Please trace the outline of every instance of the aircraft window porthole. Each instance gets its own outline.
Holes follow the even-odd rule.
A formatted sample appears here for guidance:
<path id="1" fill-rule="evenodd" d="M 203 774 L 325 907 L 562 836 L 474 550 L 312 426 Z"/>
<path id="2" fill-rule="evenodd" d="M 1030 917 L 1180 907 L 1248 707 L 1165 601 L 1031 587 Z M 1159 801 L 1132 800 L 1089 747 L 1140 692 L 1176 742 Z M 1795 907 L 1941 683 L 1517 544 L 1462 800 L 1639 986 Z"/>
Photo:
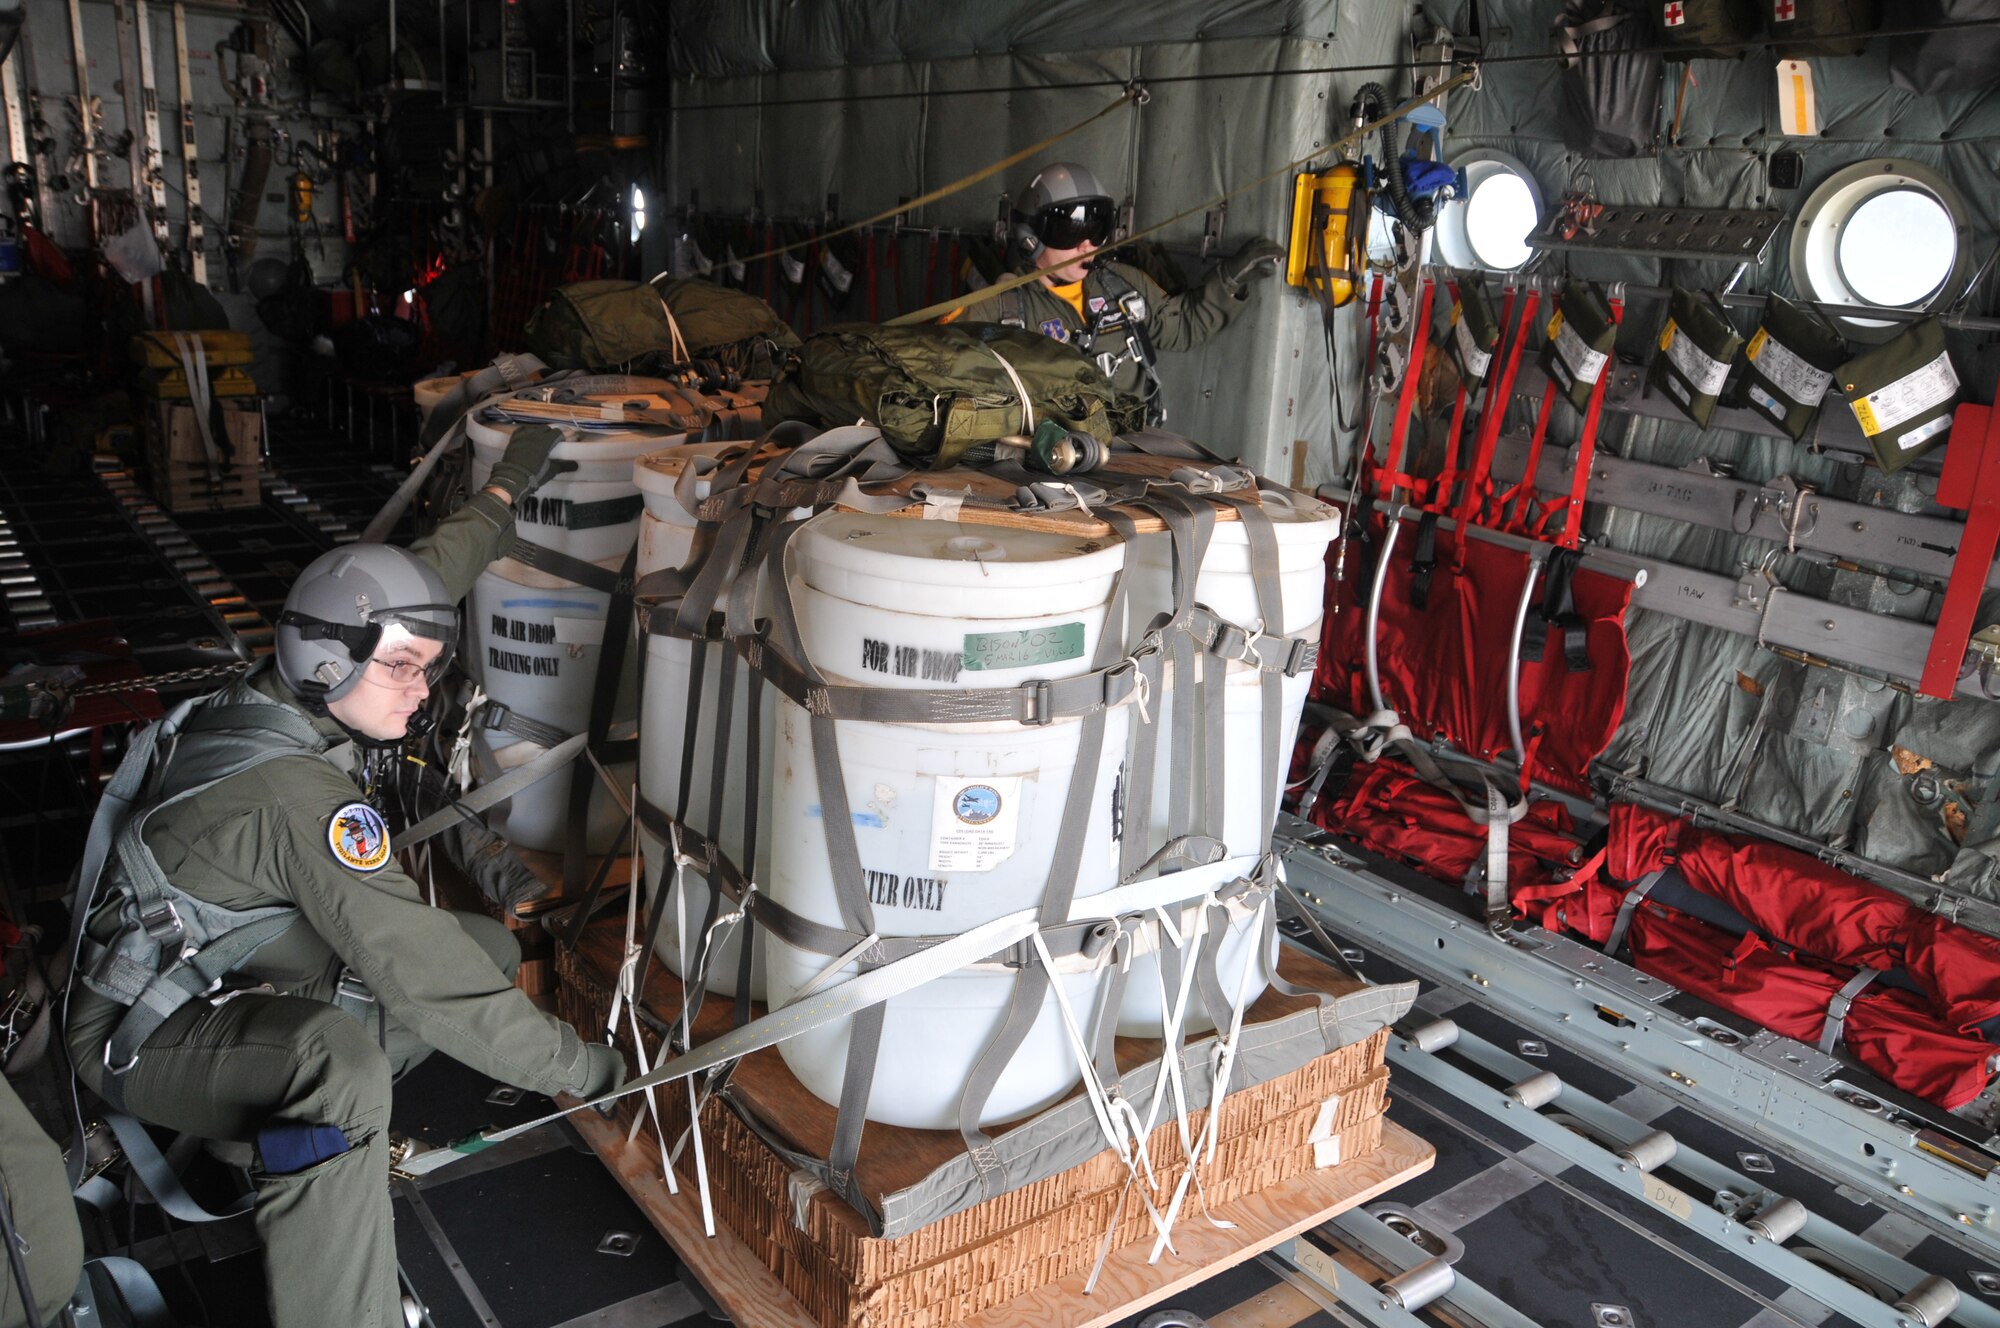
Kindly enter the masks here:
<path id="1" fill-rule="evenodd" d="M 1876 159 L 1846 167 L 1819 184 L 1801 209 L 1791 242 L 1790 264 L 1794 287 L 1801 296 L 1833 305 L 1859 305 L 1887 309 L 1924 310 L 1951 299 L 1971 273 L 1970 214 L 1960 193 L 1940 173 L 1915 161 Z M 1843 330 L 1859 341 L 1885 340 L 1904 324 L 1850 313 L 1836 318 Z"/>
<path id="2" fill-rule="evenodd" d="M 1455 157 L 1452 163 L 1466 174 L 1466 197 L 1448 203 L 1441 211 L 1435 229 L 1440 259 L 1452 267 L 1510 271 L 1523 266 L 1534 254 L 1526 239 L 1540 227 L 1543 209 L 1539 188 L 1524 163 L 1506 153 L 1478 148 Z"/>
<path id="3" fill-rule="evenodd" d="M 1525 238 L 1534 231 L 1539 220 L 1535 202 L 1523 178 L 1511 173 L 1496 173 L 1486 178 L 1467 202 L 1465 223 L 1469 245 L 1482 265 L 1496 270 L 1510 270 L 1520 266 L 1531 254 Z"/>
<path id="4" fill-rule="evenodd" d="M 1888 307 L 1910 307 L 1934 295 L 1950 272 L 1955 228 L 1946 207 L 1932 194 L 1915 188 L 1896 188 L 1871 195 L 1854 208 L 1842 229 L 1836 245 L 1837 262 L 1848 286 L 1866 303 Z"/>

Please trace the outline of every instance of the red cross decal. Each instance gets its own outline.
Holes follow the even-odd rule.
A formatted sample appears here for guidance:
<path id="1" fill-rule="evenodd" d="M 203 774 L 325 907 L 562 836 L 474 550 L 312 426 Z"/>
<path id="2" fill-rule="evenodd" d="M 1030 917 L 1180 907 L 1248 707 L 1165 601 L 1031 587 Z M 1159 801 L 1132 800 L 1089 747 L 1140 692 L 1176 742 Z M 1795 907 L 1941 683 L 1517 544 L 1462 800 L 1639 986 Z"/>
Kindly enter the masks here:
<path id="1" fill-rule="evenodd" d="M 1671 27 L 1683 26 L 1685 22 L 1685 13 L 1683 4 L 1678 0 L 1672 0 L 1664 6 L 1664 22 L 1666 26 Z"/>
<path id="2" fill-rule="evenodd" d="M 1774 0 L 1774 21 L 1785 22 L 1792 21 L 1796 16 L 1796 5 L 1794 0 Z"/>

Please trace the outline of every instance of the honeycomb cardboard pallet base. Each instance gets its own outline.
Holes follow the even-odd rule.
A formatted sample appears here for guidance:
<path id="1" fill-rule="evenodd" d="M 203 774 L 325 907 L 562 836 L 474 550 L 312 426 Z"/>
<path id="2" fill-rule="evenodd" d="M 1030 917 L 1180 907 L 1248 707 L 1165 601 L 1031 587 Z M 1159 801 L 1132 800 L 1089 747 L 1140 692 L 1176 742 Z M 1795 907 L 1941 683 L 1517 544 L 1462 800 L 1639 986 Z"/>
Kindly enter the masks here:
<path id="1" fill-rule="evenodd" d="M 579 1128 L 680 1254 L 740 1322 L 816 1324 L 824 1328 L 949 1328 L 963 1324 L 1106 1324 L 1388 1188 L 1430 1165 L 1429 1147 L 1386 1123 L 1385 1032 L 1378 1032 L 1224 1098 L 1214 1156 L 1201 1163 L 1173 1231 L 1174 1251 L 1149 1264 L 1155 1234 L 1141 1197 L 1110 1151 L 1011 1192 L 962 1209 L 893 1239 L 874 1237 L 860 1214 L 829 1192 L 806 1183 L 765 1139 L 784 1120 L 787 1146 L 804 1146 L 816 1113 L 832 1114 L 792 1079 L 774 1049 L 752 1055 L 700 1112 L 716 1235 L 704 1236 L 691 1147 L 681 1146 L 676 1175 L 681 1193 L 670 1196 L 660 1161 L 662 1135 L 672 1148 L 688 1128 L 689 1104 L 685 1086 L 659 1094 L 657 1126 L 634 1097 L 616 1123 L 578 1116 Z M 590 928 L 578 949 L 559 955 L 559 1008 L 586 1036 L 602 1037 L 623 923 Z M 897 1189 L 962 1148 L 955 1134 L 870 1126 L 857 1177 L 872 1198 Z M 1168 1116 L 1149 1136 L 1156 1206 L 1164 1211 L 1187 1167 L 1178 1124 Z M 679 1012 L 679 985 L 657 967 L 647 981 L 645 1006 L 658 1023 Z M 726 1002 L 708 1001 L 696 1025 L 697 1042 L 727 1026 Z M 1121 1064 L 1158 1057 L 1158 1044 L 1121 1038 Z M 1096 1294 L 1081 1291 L 1110 1231 L 1112 1252 Z M 1318 965 L 1288 950 L 1287 977 L 1310 979 Z M 1198 1139 L 1208 1112 L 1190 1112 L 1188 1130 Z M 1252 1018 L 1284 1011 L 1282 1001 L 1253 1007 Z M 1221 1230 L 1209 1218 L 1238 1223 Z"/>

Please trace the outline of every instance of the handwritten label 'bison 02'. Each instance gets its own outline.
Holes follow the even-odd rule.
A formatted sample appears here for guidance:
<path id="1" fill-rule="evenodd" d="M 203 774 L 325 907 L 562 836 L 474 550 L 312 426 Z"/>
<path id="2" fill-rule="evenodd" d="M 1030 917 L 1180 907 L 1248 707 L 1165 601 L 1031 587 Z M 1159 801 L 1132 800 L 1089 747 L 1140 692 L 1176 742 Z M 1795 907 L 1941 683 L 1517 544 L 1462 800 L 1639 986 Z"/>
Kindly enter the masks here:
<path id="1" fill-rule="evenodd" d="M 963 663 L 966 670 L 1003 670 L 1038 666 L 1080 658 L 1084 652 L 1084 623 L 1074 622 L 1007 632 L 967 633 L 963 639 Z"/>

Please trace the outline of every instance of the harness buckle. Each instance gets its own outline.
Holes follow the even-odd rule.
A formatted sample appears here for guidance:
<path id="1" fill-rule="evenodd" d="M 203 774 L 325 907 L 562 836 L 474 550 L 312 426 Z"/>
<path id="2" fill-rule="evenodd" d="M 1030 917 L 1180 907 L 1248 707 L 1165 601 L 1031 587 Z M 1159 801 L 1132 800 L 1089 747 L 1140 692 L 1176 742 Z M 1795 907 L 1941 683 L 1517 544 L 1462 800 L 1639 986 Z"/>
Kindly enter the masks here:
<path id="1" fill-rule="evenodd" d="M 1289 678 L 1315 670 L 1319 651 L 1319 642 L 1315 639 L 1304 637 L 1294 637 L 1291 642 L 1283 668 L 1284 675 Z"/>
<path id="2" fill-rule="evenodd" d="M 1118 307 L 1130 322 L 1138 324 L 1146 323 L 1148 311 L 1144 296 L 1138 290 L 1130 290 L 1117 298 Z M 1143 363 L 1148 362 L 1144 349 L 1134 344 L 1134 357 Z M 1136 344 L 1136 336 L 1131 339 Z"/>
<path id="3" fill-rule="evenodd" d="M 1218 620 L 1215 633 L 1207 644 L 1207 648 L 1211 653 L 1229 659 L 1242 659 L 1251 639 L 1250 633 L 1234 623 Z"/>
<path id="4" fill-rule="evenodd" d="M 481 711 L 480 726 L 486 730 L 497 731 L 506 731 L 513 714 L 510 706 L 488 697 Z"/>
<path id="5" fill-rule="evenodd" d="M 1054 707 L 1053 684 L 1050 680 L 1036 680 L 1022 685 L 1029 698 L 1028 713 L 1022 722 L 1037 726 L 1046 726 L 1054 722 Z"/>
<path id="6" fill-rule="evenodd" d="M 178 942 L 186 936 L 186 928 L 174 902 L 169 899 L 162 901 L 159 908 L 139 913 L 139 920 L 149 938 L 164 948 L 171 942 Z"/>
<path id="7" fill-rule="evenodd" d="M 336 999 L 345 999 L 361 1003 L 374 1004 L 376 1000 L 372 992 L 358 974 L 350 967 L 343 966 L 335 988 Z"/>

